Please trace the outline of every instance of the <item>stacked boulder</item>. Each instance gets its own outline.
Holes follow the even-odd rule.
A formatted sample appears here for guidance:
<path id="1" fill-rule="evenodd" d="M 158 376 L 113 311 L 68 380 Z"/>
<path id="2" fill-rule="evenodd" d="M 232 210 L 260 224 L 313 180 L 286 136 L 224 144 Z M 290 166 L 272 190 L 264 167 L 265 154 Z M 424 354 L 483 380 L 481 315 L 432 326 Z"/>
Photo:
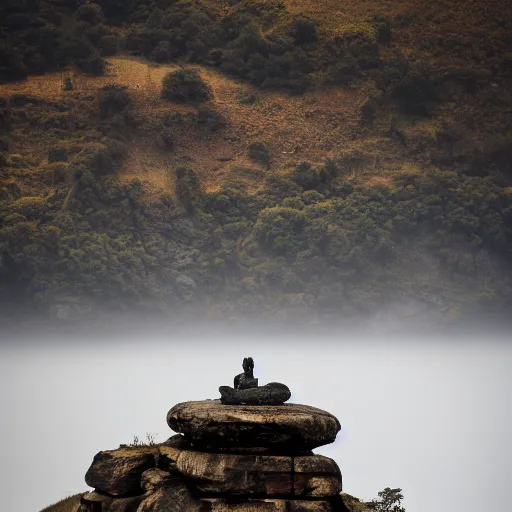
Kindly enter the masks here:
<path id="1" fill-rule="evenodd" d="M 235 388 L 220 387 L 221 399 L 182 403 L 172 407 L 167 416 L 168 424 L 177 434 L 164 443 L 152 446 L 127 447 L 98 453 L 86 475 L 86 483 L 96 489 L 82 497 L 80 512 L 340 512 L 347 510 L 341 498 L 342 478 L 337 464 L 330 458 L 313 454 L 312 449 L 333 442 L 341 426 L 334 416 L 322 410 L 304 405 L 283 403 L 291 395 L 284 384 L 273 383 L 260 388 L 244 362 L 245 373 L 235 379 Z"/>

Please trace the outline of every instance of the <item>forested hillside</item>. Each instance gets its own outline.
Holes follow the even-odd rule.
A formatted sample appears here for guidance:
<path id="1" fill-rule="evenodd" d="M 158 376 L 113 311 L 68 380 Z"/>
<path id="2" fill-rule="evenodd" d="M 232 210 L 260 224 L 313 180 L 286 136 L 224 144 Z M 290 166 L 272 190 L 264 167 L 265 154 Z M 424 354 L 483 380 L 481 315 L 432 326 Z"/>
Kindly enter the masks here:
<path id="1" fill-rule="evenodd" d="M 393 317 L 448 321 L 461 320 L 488 310 L 508 312 L 512 287 L 512 12 L 508 1 L 406 0 L 402 2 L 311 0 L 108 0 L 93 2 L 70 0 L 3 0 L 0 10 L 0 296 L 2 313 L 71 319 L 130 311 L 176 315 L 188 311 L 200 318 L 253 317 L 303 320 L 365 318 L 382 312 Z"/>

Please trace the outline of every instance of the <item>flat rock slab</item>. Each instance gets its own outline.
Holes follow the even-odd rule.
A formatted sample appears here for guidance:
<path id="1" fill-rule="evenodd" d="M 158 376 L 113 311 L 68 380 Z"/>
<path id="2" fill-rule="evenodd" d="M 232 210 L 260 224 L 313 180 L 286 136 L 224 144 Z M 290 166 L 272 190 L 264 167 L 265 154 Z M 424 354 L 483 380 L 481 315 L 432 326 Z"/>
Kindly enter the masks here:
<path id="1" fill-rule="evenodd" d="M 263 497 L 267 498 L 284 497 L 289 498 L 294 497 L 315 498 L 336 496 L 342 489 L 341 473 L 336 463 L 331 459 L 319 455 L 295 457 L 285 456 L 219 454 L 186 450 L 181 452 L 176 460 L 177 470 L 192 481 L 197 489 L 208 496 L 218 494 L 245 497 Z"/>
<path id="2" fill-rule="evenodd" d="M 224 405 L 218 400 L 179 403 L 171 409 L 167 416 L 168 425 L 175 431 L 184 434 L 194 442 L 194 448 L 212 450 L 237 447 L 244 448 L 267 448 L 280 453 L 297 453 L 331 443 L 334 441 L 341 427 L 337 418 L 325 411 L 309 406 L 297 404 L 267 405 Z"/>
<path id="3" fill-rule="evenodd" d="M 143 492 L 140 485 L 142 472 L 156 466 L 155 457 L 158 453 L 158 447 L 138 447 L 136 448 L 124 448 L 116 450 L 106 451 L 99 452 L 94 458 L 92 463 L 85 476 L 85 480 L 88 486 L 107 494 L 118 497 L 125 497 L 137 495 Z"/>
<path id="4" fill-rule="evenodd" d="M 200 499 L 201 505 L 200 512 L 338 512 L 333 503 L 329 501 L 282 500 L 265 499 L 255 500 L 246 500 L 238 503 L 231 500 L 219 499 Z"/>

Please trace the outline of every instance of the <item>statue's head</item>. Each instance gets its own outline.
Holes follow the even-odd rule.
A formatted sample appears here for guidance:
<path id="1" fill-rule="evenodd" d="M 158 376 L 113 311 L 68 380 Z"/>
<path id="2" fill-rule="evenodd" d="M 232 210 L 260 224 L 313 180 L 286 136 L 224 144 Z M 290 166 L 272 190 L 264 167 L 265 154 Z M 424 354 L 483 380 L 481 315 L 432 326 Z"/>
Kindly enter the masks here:
<path id="1" fill-rule="evenodd" d="M 251 356 L 247 358 L 244 358 L 243 362 L 243 366 L 244 372 L 248 373 L 253 371 L 254 367 L 254 362 Z"/>

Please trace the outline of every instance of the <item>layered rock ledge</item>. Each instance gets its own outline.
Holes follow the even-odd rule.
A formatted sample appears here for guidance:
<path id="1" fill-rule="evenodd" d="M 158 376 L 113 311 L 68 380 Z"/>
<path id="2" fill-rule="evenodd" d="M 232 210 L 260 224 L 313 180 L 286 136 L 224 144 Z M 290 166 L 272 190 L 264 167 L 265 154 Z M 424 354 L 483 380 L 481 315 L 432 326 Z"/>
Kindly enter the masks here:
<path id="1" fill-rule="evenodd" d="M 235 455 L 220 454 L 191 451 L 184 451 L 179 454 L 176 463 L 177 469 L 181 474 L 190 479 L 196 488 L 206 495 L 223 494 L 239 497 L 263 496 L 271 498 L 276 497 L 322 498 L 335 496 L 342 491 L 341 473 L 336 463 L 331 459 L 318 455 L 294 457 L 287 456 Z"/>

